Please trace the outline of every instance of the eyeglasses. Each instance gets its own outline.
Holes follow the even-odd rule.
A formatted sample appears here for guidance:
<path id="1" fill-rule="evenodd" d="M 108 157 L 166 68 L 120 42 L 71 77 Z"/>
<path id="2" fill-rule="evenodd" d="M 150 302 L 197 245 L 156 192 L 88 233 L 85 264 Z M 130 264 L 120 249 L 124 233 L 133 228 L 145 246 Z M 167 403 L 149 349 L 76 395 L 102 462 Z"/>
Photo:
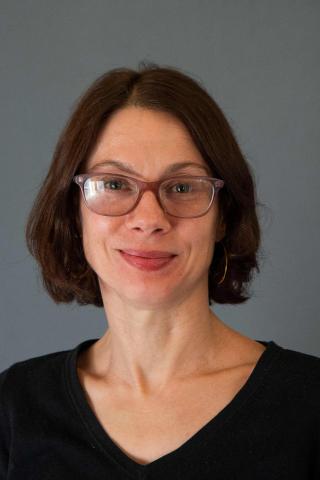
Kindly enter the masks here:
<path id="1" fill-rule="evenodd" d="M 108 173 L 78 174 L 72 179 L 80 187 L 85 203 L 90 210 L 98 214 L 106 216 L 119 216 L 127 214 L 135 208 L 145 191 L 152 191 L 155 195 L 163 210 L 170 215 L 182 218 L 191 218 L 203 216 L 207 213 L 217 193 L 224 186 L 224 180 L 203 176 L 196 176 L 182 175 L 152 182 L 145 182 L 125 175 Z"/>

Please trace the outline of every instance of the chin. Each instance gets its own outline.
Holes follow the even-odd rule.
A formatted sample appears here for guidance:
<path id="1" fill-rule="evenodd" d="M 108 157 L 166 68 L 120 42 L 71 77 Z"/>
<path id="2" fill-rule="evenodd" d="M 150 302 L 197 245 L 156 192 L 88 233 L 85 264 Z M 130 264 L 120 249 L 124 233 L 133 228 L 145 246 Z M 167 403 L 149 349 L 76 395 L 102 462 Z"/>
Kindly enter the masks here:
<path id="1" fill-rule="evenodd" d="M 103 295 L 110 299 L 115 298 L 120 298 L 124 304 L 130 305 L 142 309 L 158 309 L 174 302 L 177 300 L 177 287 L 167 288 L 170 286 L 166 285 L 164 289 L 161 289 L 155 281 L 153 286 L 151 281 L 138 285 L 138 281 L 127 283 L 123 282 L 119 285 L 111 284 L 100 279 L 99 281 L 101 290 Z"/>

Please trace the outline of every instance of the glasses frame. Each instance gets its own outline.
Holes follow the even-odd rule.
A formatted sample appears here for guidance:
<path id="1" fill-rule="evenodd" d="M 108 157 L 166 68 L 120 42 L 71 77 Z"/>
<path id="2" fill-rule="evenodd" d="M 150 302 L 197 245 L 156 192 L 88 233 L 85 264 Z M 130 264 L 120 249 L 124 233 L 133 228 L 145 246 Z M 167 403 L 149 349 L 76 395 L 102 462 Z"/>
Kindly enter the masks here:
<path id="1" fill-rule="evenodd" d="M 73 177 L 73 181 L 80 187 L 84 201 L 88 209 L 99 215 L 106 216 L 122 216 L 131 212 L 139 203 L 144 192 L 149 191 L 154 193 L 161 207 L 166 214 L 179 218 L 197 218 L 206 214 L 209 210 L 218 192 L 224 185 L 224 181 L 221 179 L 205 176 L 185 175 L 176 175 L 169 177 L 167 177 L 157 181 L 144 181 L 122 174 L 106 172 L 97 172 L 93 173 L 79 174 Z M 121 214 L 111 215 L 98 213 L 89 206 L 86 199 L 84 189 L 84 185 L 87 179 L 91 177 L 102 176 L 106 175 L 112 175 L 133 181 L 138 186 L 138 194 L 136 200 L 133 205 L 129 210 Z M 174 215 L 167 211 L 166 207 L 163 205 L 160 194 L 160 188 L 161 184 L 169 180 L 178 179 L 183 179 L 186 178 L 190 178 L 208 180 L 212 183 L 212 198 L 206 211 L 198 215 L 190 217 L 186 217 Z"/>

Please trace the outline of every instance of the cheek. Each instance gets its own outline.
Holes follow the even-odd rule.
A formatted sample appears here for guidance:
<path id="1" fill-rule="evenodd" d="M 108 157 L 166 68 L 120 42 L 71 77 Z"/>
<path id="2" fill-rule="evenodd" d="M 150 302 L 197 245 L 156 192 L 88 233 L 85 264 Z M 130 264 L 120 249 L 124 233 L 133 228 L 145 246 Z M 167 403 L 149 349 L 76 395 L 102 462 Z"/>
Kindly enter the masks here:
<path id="1" fill-rule="evenodd" d="M 204 216 L 205 217 L 199 217 L 198 222 L 190 228 L 190 237 L 196 242 L 206 249 L 209 247 L 211 247 L 215 240 L 216 223 L 216 219 L 212 216 L 208 217 Z"/>
<path id="2" fill-rule="evenodd" d="M 196 226 L 192 230 L 191 234 L 192 242 L 192 246 L 195 253 L 200 261 L 201 258 L 204 264 L 210 264 L 212 260 L 214 252 L 215 244 L 215 235 L 216 229 L 214 220 L 211 221 L 201 222 Z"/>
<path id="3" fill-rule="evenodd" d="M 86 258 L 91 264 L 91 261 L 100 250 L 102 246 L 106 240 L 109 236 L 109 227 L 107 223 L 105 218 L 90 211 L 85 207 L 81 211 L 82 235 L 83 243 L 83 247 Z"/>
<path id="4" fill-rule="evenodd" d="M 86 258 L 93 268 L 94 265 L 99 266 L 103 260 L 110 255 L 110 251 L 117 247 L 122 243 L 118 241 L 120 235 L 119 232 L 121 228 L 122 217 L 108 217 L 96 214 L 85 207 L 82 211 L 82 231 L 83 247 Z"/>

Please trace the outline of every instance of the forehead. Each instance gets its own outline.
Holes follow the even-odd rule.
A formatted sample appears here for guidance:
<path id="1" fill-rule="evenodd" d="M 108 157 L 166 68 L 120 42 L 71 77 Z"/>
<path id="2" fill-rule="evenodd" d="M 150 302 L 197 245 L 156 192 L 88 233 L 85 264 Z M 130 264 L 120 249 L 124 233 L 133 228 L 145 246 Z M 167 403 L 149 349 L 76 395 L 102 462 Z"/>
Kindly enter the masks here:
<path id="1" fill-rule="evenodd" d="M 128 162 L 134 166 L 145 163 L 155 166 L 162 165 L 167 166 L 178 161 L 185 162 L 191 162 L 199 165 L 208 166 L 195 144 L 185 125 L 173 115 L 166 112 L 158 111 L 140 107 L 126 107 L 113 113 L 106 123 L 101 132 L 86 165 L 90 168 L 103 160 L 112 159 L 118 161 Z"/>

